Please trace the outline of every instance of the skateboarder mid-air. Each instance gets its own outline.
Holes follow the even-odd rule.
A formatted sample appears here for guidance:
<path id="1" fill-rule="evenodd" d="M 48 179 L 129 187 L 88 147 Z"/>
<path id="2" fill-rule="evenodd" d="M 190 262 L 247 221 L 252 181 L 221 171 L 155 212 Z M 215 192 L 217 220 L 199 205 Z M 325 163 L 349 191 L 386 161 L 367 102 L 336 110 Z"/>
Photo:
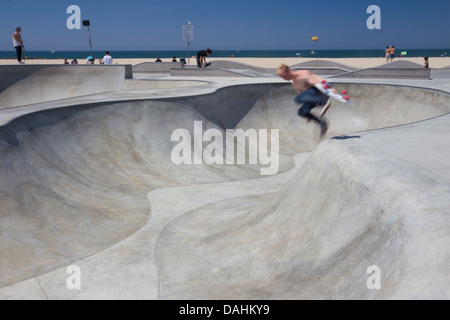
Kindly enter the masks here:
<path id="1" fill-rule="evenodd" d="M 287 65 L 283 64 L 278 69 L 277 74 L 282 78 L 288 81 L 292 81 L 292 87 L 300 94 L 295 98 L 295 102 L 299 104 L 303 104 L 299 110 L 298 115 L 305 118 L 309 121 L 313 121 L 319 124 L 321 128 L 321 136 L 325 135 L 328 129 L 328 121 L 324 118 L 319 118 L 309 112 L 318 106 L 324 106 L 324 111 L 322 115 L 327 111 L 331 104 L 331 98 L 316 87 L 326 82 L 326 81 L 320 77 L 306 70 L 292 71 Z M 330 89 L 332 93 L 337 94 L 336 90 Z"/>

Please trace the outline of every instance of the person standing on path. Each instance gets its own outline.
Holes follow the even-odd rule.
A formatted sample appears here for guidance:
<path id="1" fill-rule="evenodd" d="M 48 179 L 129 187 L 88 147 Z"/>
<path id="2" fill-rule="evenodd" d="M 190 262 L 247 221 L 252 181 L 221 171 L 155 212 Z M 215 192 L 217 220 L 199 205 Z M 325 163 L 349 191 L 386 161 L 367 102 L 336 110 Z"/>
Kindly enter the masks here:
<path id="1" fill-rule="evenodd" d="M 391 46 L 390 49 L 390 62 L 393 62 L 395 58 L 395 46 Z"/>
<path id="2" fill-rule="evenodd" d="M 16 31 L 13 35 L 13 44 L 17 54 L 17 59 L 19 64 L 24 64 L 24 62 L 22 62 L 22 52 L 25 48 L 21 35 L 21 27 L 17 27 L 16 30 Z"/>

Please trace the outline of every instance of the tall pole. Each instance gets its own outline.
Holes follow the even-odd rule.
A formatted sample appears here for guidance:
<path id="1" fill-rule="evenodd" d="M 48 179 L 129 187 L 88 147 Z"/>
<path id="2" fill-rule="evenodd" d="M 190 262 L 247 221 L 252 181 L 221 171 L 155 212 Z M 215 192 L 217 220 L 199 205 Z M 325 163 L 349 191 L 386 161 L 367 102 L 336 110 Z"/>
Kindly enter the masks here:
<path id="1" fill-rule="evenodd" d="M 87 28 L 89 37 L 89 41 L 91 53 L 91 57 L 94 58 L 93 55 L 92 44 L 91 40 L 90 29 L 88 25 Z"/>
<path id="2" fill-rule="evenodd" d="M 192 44 L 188 41 L 187 40 L 188 54 L 188 65 L 190 65 L 190 44 Z"/>
<path id="3" fill-rule="evenodd" d="M 91 52 L 91 56 L 92 60 L 94 58 L 93 55 L 92 44 L 90 30 L 90 21 L 88 20 L 83 20 L 83 26 L 86 26 L 88 31 L 89 41 L 90 48 Z"/>

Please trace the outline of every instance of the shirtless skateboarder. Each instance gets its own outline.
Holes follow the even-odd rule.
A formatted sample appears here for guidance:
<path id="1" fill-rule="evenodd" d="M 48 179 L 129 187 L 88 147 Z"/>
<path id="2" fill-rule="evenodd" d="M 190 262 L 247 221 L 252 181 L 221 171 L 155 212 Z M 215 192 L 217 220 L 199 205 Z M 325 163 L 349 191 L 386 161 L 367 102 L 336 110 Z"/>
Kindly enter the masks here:
<path id="1" fill-rule="evenodd" d="M 320 77 L 306 70 L 292 71 L 287 65 L 283 64 L 278 69 L 277 74 L 282 78 L 288 81 L 292 81 L 292 87 L 300 94 L 295 98 L 295 102 L 299 104 L 303 104 L 299 110 L 298 115 L 305 118 L 309 121 L 313 121 L 320 125 L 321 129 L 321 136 L 323 137 L 326 133 L 328 129 L 328 121 L 324 118 L 320 119 L 309 112 L 318 106 L 323 106 L 328 110 L 332 99 L 314 86 L 320 84 L 325 80 Z M 336 89 L 332 91 L 336 94 Z"/>

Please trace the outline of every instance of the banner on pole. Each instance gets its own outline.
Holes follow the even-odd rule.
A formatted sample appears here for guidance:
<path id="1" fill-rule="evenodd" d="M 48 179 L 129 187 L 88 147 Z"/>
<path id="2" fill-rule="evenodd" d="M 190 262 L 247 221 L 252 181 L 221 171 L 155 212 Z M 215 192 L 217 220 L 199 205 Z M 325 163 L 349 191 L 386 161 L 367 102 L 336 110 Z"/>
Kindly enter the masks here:
<path id="1" fill-rule="evenodd" d="M 183 35 L 183 39 L 185 42 L 189 43 L 193 42 L 194 38 L 194 28 L 192 24 L 190 24 L 182 27 Z"/>

